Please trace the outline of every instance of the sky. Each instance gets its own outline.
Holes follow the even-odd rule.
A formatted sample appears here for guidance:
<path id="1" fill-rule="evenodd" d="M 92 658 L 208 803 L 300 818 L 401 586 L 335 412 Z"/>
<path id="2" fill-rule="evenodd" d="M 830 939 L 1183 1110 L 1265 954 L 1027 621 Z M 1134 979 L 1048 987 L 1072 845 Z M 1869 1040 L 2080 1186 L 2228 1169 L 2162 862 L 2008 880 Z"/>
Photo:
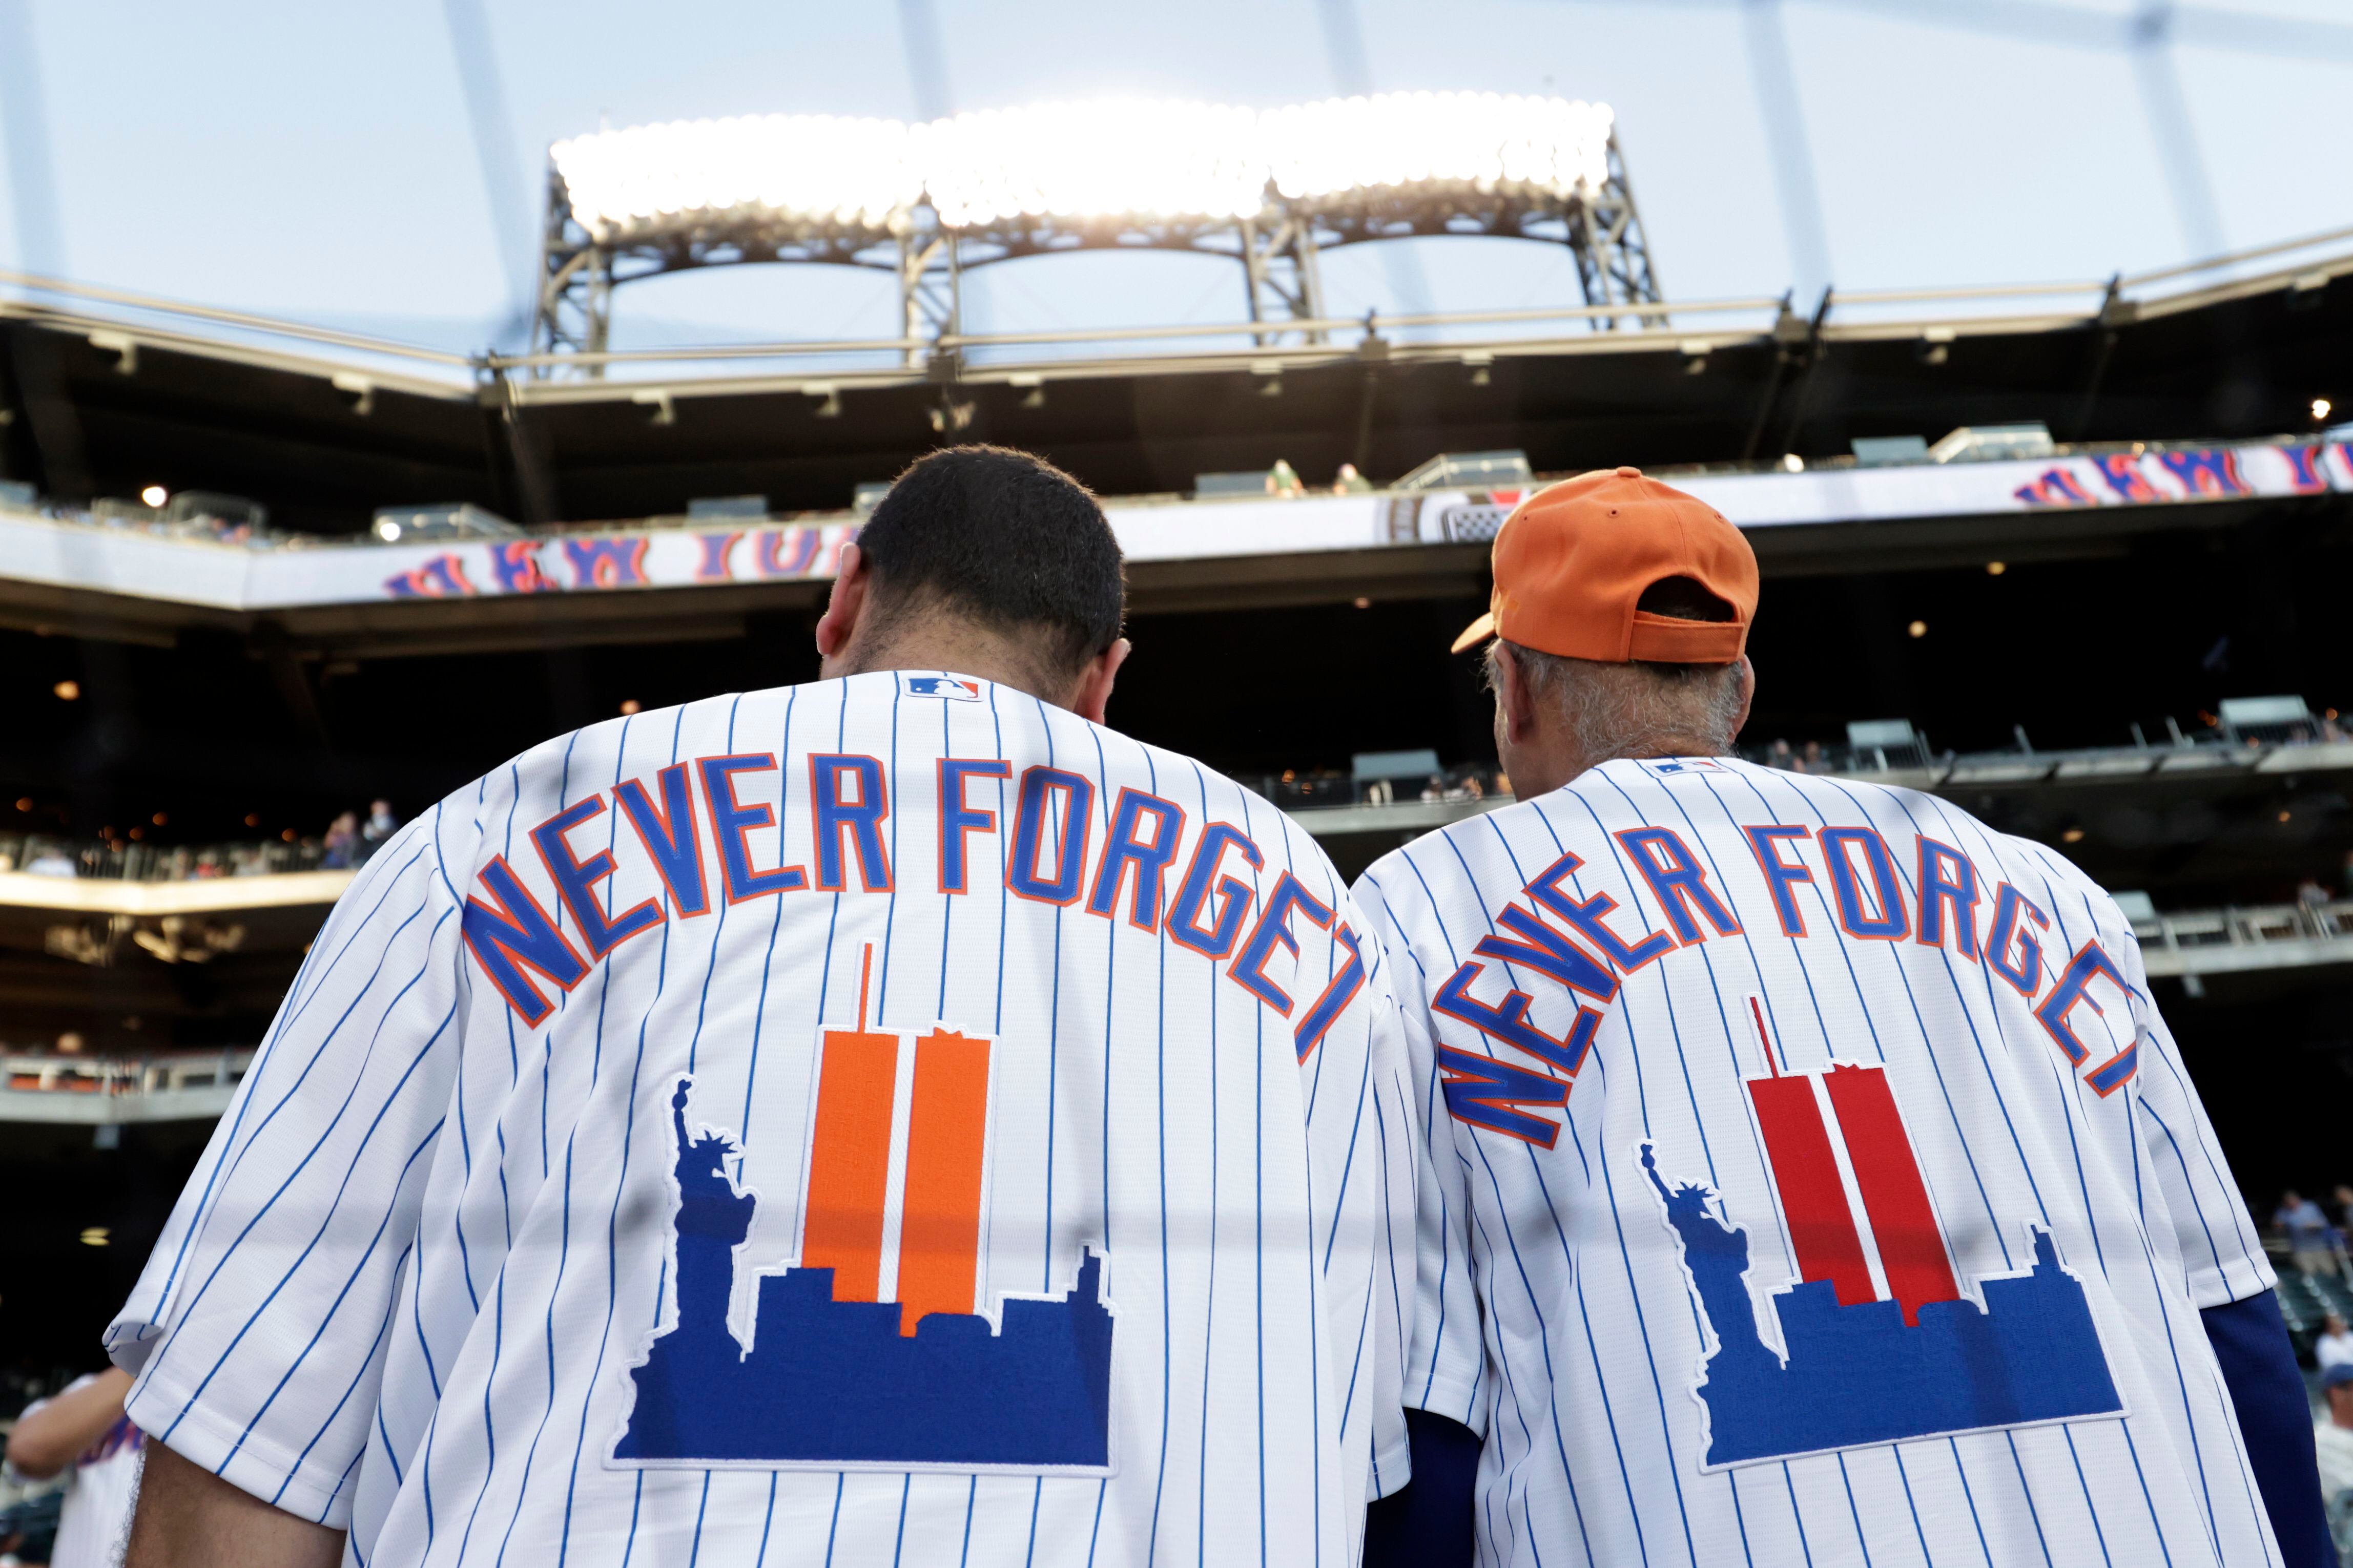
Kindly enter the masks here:
<path id="1" fill-rule="evenodd" d="M 2331 0 L 2167 6 L 2138 0 L 1208 0 L 1146 6 L 1092 0 L 860 0 L 624 5 L 615 0 L 386 0 L 357 7 L 270 0 L 195 6 L 126 0 L 0 0 L 0 136 L 6 142 L 0 263 L 71 279 L 469 350 L 515 338 L 542 225 L 548 144 L 599 127 L 777 110 L 895 116 L 1113 95 L 1181 97 L 1268 107 L 1363 88 L 1549 92 L 1609 103 L 1663 293 L 1676 300 L 1841 289 L 2103 278 L 2353 224 L 2340 122 L 2353 77 L 2353 10 Z M 767 265 L 636 282 L 616 297 L 621 344 L 878 335 L 894 330 L 887 275 Z M 979 272 L 967 298 L 968 331 L 1234 320 L 1244 303 L 1239 268 L 1196 256 L 1099 255 L 1031 258 Z M 1561 304 L 1579 297 L 1567 253 L 1522 242 L 1441 238 L 1333 252 L 1324 272 L 1333 313 Z M 487 167 L 463 83 L 470 64 L 493 100 Z M 1769 133 L 1779 83 L 1794 88 L 1799 142 Z M 2126 47 L 2136 18 L 2162 46 Z"/>

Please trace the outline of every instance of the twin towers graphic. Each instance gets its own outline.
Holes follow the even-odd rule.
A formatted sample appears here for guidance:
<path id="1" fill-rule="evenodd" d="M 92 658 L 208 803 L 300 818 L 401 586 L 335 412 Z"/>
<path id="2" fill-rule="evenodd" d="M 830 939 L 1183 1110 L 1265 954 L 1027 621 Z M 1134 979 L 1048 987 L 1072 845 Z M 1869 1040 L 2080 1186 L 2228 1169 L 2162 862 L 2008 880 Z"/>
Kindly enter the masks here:
<path id="1" fill-rule="evenodd" d="M 1705 1358 L 1696 1393 L 1709 1417 L 1706 1469 L 1926 1436 L 2123 1413 L 2081 1282 L 2062 1265 L 2048 1229 L 2027 1226 L 2034 1258 L 2023 1272 L 1976 1280 L 1982 1304 L 1966 1298 L 1884 1067 L 1835 1062 L 1820 1072 L 1784 1072 L 1777 1062 L 1757 998 L 1747 1002 L 1768 1074 L 1743 1081 L 1762 1137 L 1798 1281 L 1763 1298 L 1778 1322 L 1786 1353 L 1777 1353 L 1760 1332 L 1757 1296 L 1750 1289 L 1748 1233 L 1711 1211 L 1712 1192 L 1696 1184 L 1672 1185 L 1659 1174 L 1651 1145 L 1642 1144 L 1640 1160 L 1676 1235 L 1698 1306 L 1718 1342 Z"/>
<path id="2" fill-rule="evenodd" d="M 1086 1250 L 1070 1291 L 1056 1299 L 998 1296 L 997 1324 L 980 1313 L 992 1041 L 938 1027 L 923 1033 L 868 1030 L 862 981 L 858 1029 L 822 1029 L 797 1264 L 755 1276 L 755 1315 L 748 1345 L 726 1323 L 737 1259 L 760 1199 L 731 1180 L 723 1163 L 738 1152 L 725 1133 L 691 1134 L 685 1116 L 691 1079 L 678 1079 L 670 1102 L 679 1205 L 675 1225 L 675 1326 L 658 1333 L 632 1374 L 633 1405 L 611 1457 L 615 1466 L 932 1469 L 1104 1473 L 1109 1468 L 1113 1314 L 1103 1294 L 1103 1256 Z"/>

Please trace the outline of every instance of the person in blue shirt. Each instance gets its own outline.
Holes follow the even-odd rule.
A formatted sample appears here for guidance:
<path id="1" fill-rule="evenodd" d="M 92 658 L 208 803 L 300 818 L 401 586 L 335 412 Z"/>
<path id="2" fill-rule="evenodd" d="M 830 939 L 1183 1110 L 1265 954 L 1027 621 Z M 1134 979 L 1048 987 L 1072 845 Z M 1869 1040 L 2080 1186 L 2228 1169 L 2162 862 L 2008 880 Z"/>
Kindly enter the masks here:
<path id="1" fill-rule="evenodd" d="M 2274 1226 L 2287 1234 L 2295 1266 L 2306 1276 L 2338 1273 L 2335 1233 L 2320 1205 L 2292 1189 L 2284 1192 L 2280 1205 L 2274 1216 Z"/>

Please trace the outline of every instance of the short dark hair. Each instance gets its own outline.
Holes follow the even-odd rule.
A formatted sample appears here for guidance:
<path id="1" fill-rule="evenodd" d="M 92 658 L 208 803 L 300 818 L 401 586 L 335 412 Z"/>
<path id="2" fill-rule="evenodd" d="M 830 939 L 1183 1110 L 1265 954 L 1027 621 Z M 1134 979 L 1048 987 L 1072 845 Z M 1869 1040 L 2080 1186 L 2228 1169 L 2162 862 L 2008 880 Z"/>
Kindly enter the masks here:
<path id="1" fill-rule="evenodd" d="M 1120 637 L 1124 609 L 1124 566 L 1117 542 L 1095 497 L 1071 476 L 1034 455 L 992 445 L 966 445 L 931 452 L 902 472 L 855 541 L 875 575 L 876 610 L 884 627 L 934 605 L 964 616 L 997 632 L 1022 638 L 1043 675 L 1066 681 Z"/>

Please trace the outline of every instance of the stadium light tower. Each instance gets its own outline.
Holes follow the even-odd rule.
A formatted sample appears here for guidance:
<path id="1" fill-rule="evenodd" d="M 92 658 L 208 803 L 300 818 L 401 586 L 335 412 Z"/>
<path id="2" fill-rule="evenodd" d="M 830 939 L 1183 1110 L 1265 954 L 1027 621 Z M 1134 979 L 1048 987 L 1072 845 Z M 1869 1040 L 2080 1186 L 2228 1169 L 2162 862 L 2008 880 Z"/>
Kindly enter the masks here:
<path id="1" fill-rule="evenodd" d="M 1325 310 L 1317 258 L 1335 246 L 1425 235 L 1482 235 L 1563 243 L 1574 253 L 1587 304 L 1654 305 L 1661 298 L 1607 107 L 1556 99 L 1415 92 L 1329 100 L 1266 111 L 1176 101 L 1098 101 L 984 111 L 919 124 L 826 116 L 769 116 L 655 125 L 577 138 L 554 147 L 534 350 L 554 354 L 600 353 L 609 345 L 612 289 L 628 280 L 696 268 L 752 262 L 823 263 L 891 269 L 897 279 L 902 333 L 914 346 L 957 333 L 963 271 L 1020 257 L 1092 248 L 1195 251 L 1240 262 L 1253 335 L 1262 345 L 1288 332 L 1316 340 Z M 930 348 L 909 346 L 910 363 L 931 358 Z M 1649 325 L 1660 314 L 1629 310 Z"/>

